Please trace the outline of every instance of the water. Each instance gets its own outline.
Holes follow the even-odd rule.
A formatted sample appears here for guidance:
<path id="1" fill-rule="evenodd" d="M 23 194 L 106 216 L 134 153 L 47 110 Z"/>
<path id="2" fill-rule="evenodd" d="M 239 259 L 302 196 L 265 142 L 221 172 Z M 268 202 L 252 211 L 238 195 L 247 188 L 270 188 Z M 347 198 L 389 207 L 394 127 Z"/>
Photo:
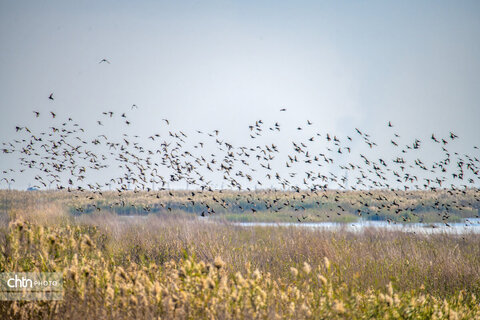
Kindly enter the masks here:
<path id="1" fill-rule="evenodd" d="M 399 231 L 409 233 L 436 234 L 442 233 L 455 234 L 466 234 L 471 233 L 480 234 L 480 218 L 469 218 L 460 223 L 449 223 L 449 227 L 443 223 L 404 223 L 389 223 L 385 221 L 377 221 L 361 220 L 357 222 L 349 223 L 325 222 L 310 223 L 308 222 L 303 223 L 285 222 L 235 222 L 229 223 L 235 226 L 248 227 L 294 227 L 333 230 L 343 230 L 355 232 L 360 232 L 368 228 L 372 228 L 389 231 Z M 120 219 L 126 222 L 145 220 L 148 216 L 120 216 Z M 208 218 L 199 218 L 201 221 L 206 222 L 219 223 Z"/>
<path id="2" fill-rule="evenodd" d="M 381 229 L 389 231 L 398 231 L 410 233 L 436 234 L 438 233 L 459 234 L 480 233 L 480 218 L 469 218 L 460 223 L 449 223 L 449 227 L 443 223 L 417 223 L 403 224 L 399 223 L 395 224 L 384 221 L 360 221 L 352 223 L 337 223 L 331 222 L 309 223 L 297 223 L 281 222 L 277 223 L 261 222 L 245 222 L 233 223 L 233 225 L 248 227 L 262 226 L 267 227 L 295 227 L 321 229 L 332 230 L 343 230 L 357 232 L 363 231 L 364 229 L 369 228 Z"/>

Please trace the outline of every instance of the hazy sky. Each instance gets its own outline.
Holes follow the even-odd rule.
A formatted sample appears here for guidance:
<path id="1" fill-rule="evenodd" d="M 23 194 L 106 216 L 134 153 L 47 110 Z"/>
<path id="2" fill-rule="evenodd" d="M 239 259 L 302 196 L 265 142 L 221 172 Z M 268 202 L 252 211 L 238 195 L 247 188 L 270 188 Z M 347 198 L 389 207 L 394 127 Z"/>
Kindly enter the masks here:
<path id="1" fill-rule="evenodd" d="M 154 1 L 0 1 L 0 136 L 4 142 L 15 137 L 15 124 L 48 125 L 47 114 L 50 110 L 82 120 L 85 127 L 96 131 L 95 119 L 103 111 L 126 112 L 133 103 L 140 107 L 131 116 L 136 126 L 130 130 L 141 135 L 151 135 L 164 117 L 169 118 L 174 128 L 219 129 L 234 141 L 243 141 L 247 125 L 258 119 L 277 120 L 294 127 L 310 118 L 321 131 L 330 130 L 346 134 L 359 127 L 377 136 L 382 134 L 389 119 L 403 136 L 428 138 L 432 132 L 442 135 L 455 130 L 468 150 L 480 141 L 480 1 Z M 31 110 L 39 110 L 45 118 L 35 124 Z M 8 160 L 2 156 L 1 167 L 9 167 Z M 286 107 L 289 112 L 280 114 L 278 109 Z M 55 97 L 53 102 L 47 98 L 52 91 Z M 97 63 L 104 58 L 112 64 Z"/>

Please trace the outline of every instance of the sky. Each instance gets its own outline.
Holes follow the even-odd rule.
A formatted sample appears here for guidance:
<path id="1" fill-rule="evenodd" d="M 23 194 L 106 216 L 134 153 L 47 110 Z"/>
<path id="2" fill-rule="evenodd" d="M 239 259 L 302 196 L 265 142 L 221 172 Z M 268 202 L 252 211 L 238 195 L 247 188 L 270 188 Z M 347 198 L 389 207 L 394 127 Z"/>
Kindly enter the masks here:
<path id="1" fill-rule="evenodd" d="M 390 120 L 405 140 L 421 137 L 426 140 L 433 133 L 446 136 L 451 130 L 461 137 L 460 150 L 472 153 L 472 145 L 480 145 L 480 80 L 480 2 L 476 1 L 112 1 L 0 1 L 0 135 L 2 142 L 15 139 L 15 125 L 28 125 L 39 130 L 49 126 L 48 111 L 55 111 L 59 116 L 76 118 L 91 133 L 99 129 L 96 122 L 102 111 L 127 112 L 134 125 L 127 129 L 113 124 L 108 129 L 112 132 L 128 132 L 147 137 L 163 126 L 162 118 L 169 119 L 172 127 L 179 129 L 219 130 L 232 141 L 242 144 L 248 137 L 248 125 L 259 119 L 295 128 L 309 119 L 322 132 L 330 131 L 346 135 L 358 127 L 374 136 L 383 136 Z M 15 159 L 0 155 L 0 168 L 15 166 Z M 24 188 L 29 183 L 19 177 L 17 188 Z M 32 110 L 41 111 L 41 119 L 34 119 Z M 279 113 L 279 108 L 286 108 L 287 112 Z M 98 63 L 105 58 L 111 63 Z M 47 98 L 54 93 L 54 102 Z M 139 108 L 130 110 L 133 103 Z"/>

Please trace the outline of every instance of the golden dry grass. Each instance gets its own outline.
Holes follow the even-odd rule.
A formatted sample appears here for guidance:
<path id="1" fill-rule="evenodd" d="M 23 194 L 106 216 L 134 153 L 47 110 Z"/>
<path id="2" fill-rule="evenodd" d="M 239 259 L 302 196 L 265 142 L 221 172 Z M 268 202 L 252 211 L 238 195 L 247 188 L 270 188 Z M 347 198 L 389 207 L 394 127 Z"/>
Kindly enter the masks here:
<path id="1" fill-rule="evenodd" d="M 60 272 L 64 274 L 64 300 L 56 302 L 0 302 L 0 314 L 7 319 L 49 318 L 54 319 L 133 319 L 351 319 L 382 318 L 413 319 L 469 319 L 480 318 L 480 236 L 472 234 L 460 236 L 442 234 L 429 236 L 370 230 L 357 234 L 341 231 L 325 231 L 294 228 L 248 228 L 175 217 L 152 216 L 129 218 L 102 212 L 90 215 L 74 216 L 55 207 L 41 207 L 44 214 L 37 220 L 30 210 L 19 207 L 11 212 L 14 218 L 2 217 L 4 223 L 0 231 L 0 271 Z"/>

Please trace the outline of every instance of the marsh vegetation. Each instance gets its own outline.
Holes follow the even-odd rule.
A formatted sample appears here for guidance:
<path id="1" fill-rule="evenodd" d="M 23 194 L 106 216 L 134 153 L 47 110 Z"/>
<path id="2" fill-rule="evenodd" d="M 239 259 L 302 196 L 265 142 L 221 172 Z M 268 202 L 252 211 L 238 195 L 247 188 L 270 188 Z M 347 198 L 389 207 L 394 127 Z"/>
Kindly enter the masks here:
<path id="1" fill-rule="evenodd" d="M 261 227 L 245 228 L 225 223 L 208 223 L 180 213 L 149 214 L 142 219 L 132 219 L 107 211 L 95 211 L 89 214 L 75 215 L 61 209 L 60 200 L 41 203 L 49 197 L 63 197 L 62 193 L 36 199 L 36 206 L 19 205 L 13 196 L 7 215 L 3 214 L 0 232 L 0 271 L 62 272 L 64 276 L 64 299 L 60 301 L 31 301 L 1 302 L 0 311 L 4 318 L 21 319 L 44 318 L 62 319 L 95 318 L 129 319 L 133 318 L 200 319 L 273 319 L 277 318 L 314 319 L 396 318 L 427 319 L 434 318 L 471 319 L 480 317 L 480 234 L 453 235 L 444 234 L 426 235 L 366 229 L 360 233 L 279 227 Z"/>

